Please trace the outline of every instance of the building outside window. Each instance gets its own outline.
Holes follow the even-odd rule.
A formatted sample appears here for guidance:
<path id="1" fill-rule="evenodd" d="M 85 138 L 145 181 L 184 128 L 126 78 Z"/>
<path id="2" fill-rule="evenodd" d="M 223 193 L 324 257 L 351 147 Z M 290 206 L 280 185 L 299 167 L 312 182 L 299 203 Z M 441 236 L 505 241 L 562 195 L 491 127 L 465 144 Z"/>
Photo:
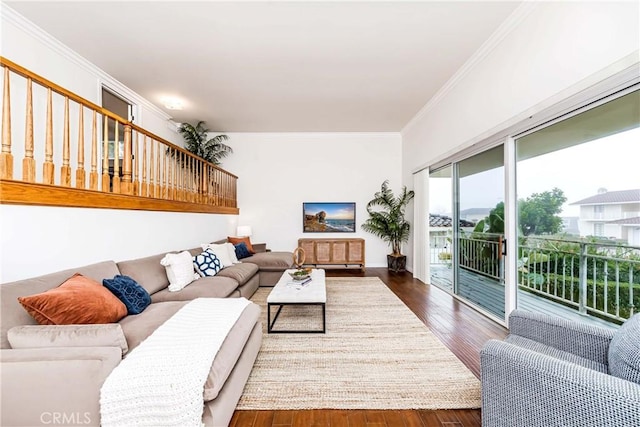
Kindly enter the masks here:
<path id="1" fill-rule="evenodd" d="M 604 225 L 601 223 L 595 223 L 594 226 L 594 236 L 603 236 L 604 234 Z"/>
<path id="2" fill-rule="evenodd" d="M 594 219 L 604 219 L 604 205 L 595 205 L 593 206 L 594 210 Z"/>

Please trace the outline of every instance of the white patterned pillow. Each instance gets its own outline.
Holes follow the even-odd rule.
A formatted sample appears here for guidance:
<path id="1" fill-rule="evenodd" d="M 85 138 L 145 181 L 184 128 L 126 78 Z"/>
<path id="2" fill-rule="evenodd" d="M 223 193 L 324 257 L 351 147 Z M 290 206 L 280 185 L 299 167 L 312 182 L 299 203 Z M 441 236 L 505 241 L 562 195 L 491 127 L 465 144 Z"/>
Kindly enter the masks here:
<path id="1" fill-rule="evenodd" d="M 202 277 L 206 277 L 215 276 L 222 268 L 222 264 L 219 259 L 214 253 L 209 250 L 206 250 L 201 253 L 193 257 L 193 263 L 196 270 Z"/>
<path id="2" fill-rule="evenodd" d="M 224 244 L 202 244 L 201 246 L 203 250 L 209 250 L 215 254 L 222 264 L 222 269 L 233 265 L 233 262 L 230 256 L 228 247 Z"/>
<path id="3" fill-rule="evenodd" d="M 191 254 L 187 251 L 184 251 L 177 254 L 169 253 L 160 261 L 161 265 L 165 266 L 167 276 L 169 280 L 170 284 L 168 288 L 172 293 L 182 289 L 192 282 L 200 277 L 199 274 L 195 273 Z"/>

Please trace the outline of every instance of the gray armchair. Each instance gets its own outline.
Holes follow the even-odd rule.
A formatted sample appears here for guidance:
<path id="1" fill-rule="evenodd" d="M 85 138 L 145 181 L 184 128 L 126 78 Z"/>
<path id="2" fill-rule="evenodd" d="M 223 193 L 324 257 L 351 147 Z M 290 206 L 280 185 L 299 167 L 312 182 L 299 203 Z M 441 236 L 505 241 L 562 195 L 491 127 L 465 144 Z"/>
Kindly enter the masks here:
<path id="1" fill-rule="evenodd" d="M 575 426 L 579 427 L 640 426 L 640 314 L 635 315 L 616 331 L 539 314 L 516 310 L 509 317 L 510 334 L 504 341 L 490 340 L 481 351 L 482 427 L 512 426 L 527 427 Z"/>

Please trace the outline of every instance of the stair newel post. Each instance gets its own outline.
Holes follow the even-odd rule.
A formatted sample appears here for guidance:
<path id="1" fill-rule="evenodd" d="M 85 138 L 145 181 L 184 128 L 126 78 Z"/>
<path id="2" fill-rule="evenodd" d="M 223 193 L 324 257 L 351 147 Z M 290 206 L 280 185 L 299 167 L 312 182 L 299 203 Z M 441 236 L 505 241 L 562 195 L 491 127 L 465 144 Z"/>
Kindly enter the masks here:
<path id="1" fill-rule="evenodd" d="M 85 189 L 85 179 L 84 156 L 85 156 L 84 149 L 84 124 L 83 105 L 79 104 L 78 140 L 77 141 L 78 146 L 77 149 L 77 158 L 76 181 L 76 188 Z"/>
<path id="2" fill-rule="evenodd" d="M 123 174 L 121 186 L 121 192 L 124 194 L 132 194 L 132 139 L 131 134 L 132 130 L 130 125 L 127 123 L 124 127 L 124 141 L 123 164 Z"/>
<path id="3" fill-rule="evenodd" d="M 149 190 L 149 184 L 147 178 L 147 137 L 145 134 L 143 138 L 142 159 L 142 197 L 151 197 Z"/>
<path id="4" fill-rule="evenodd" d="M 155 145 L 155 141 L 151 138 L 150 147 L 150 167 L 149 180 L 150 182 L 149 187 L 149 191 L 150 197 L 154 197 L 154 198 L 158 197 L 157 190 L 157 186 L 155 182 L 154 164 L 156 163 L 155 150 L 154 151 Z"/>
<path id="5" fill-rule="evenodd" d="M 97 159 L 97 153 L 98 149 L 97 146 L 98 142 L 97 133 L 98 130 L 97 125 L 97 113 L 94 109 L 92 120 L 92 128 L 91 151 L 91 168 L 89 176 L 89 189 L 98 191 L 98 182 Z"/>
<path id="6" fill-rule="evenodd" d="M 46 122 L 45 145 L 45 158 L 43 166 L 43 183 L 45 184 L 54 185 L 54 180 L 55 166 L 53 162 L 53 121 L 52 90 L 49 88 L 47 92 L 47 103 Z"/>
<path id="7" fill-rule="evenodd" d="M 158 146 L 156 155 L 155 159 L 156 163 L 155 174 L 155 183 L 156 181 L 155 190 L 155 197 L 160 198 L 165 198 L 163 194 L 163 189 L 161 183 L 161 162 L 165 160 L 167 154 L 164 148 L 163 144 L 158 141 Z"/>
<path id="8" fill-rule="evenodd" d="M 114 150 L 113 171 L 113 177 L 112 181 L 113 193 L 121 193 L 122 189 L 121 188 L 120 167 L 120 163 L 119 161 L 120 157 L 119 136 L 119 127 L 120 123 L 116 120 L 114 120 L 114 139 L 113 146 Z"/>
<path id="9" fill-rule="evenodd" d="M 133 195 L 140 195 L 141 193 L 139 186 L 140 185 L 139 180 L 139 132 L 136 132 L 135 135 L 133 153 L 134 168 L 133 169 Z"/>
<path id="10" fill-rule="evenodd" d="M 109 165 L 108 138 L 108 123 L 109 119 L 107 115 L 103 115 L 104 126 L 103 133 L 103 149 L 102 154 L 103 158 L 102 173 L 102 192 L 110 192 L 111 188 L 110 181 L 109 169 Z"/>
<path id="11" fill-rule="evenodd" d="M 161 158 L 160 156 L 160 152 L 158 149 L 157 162 L 158 169 L 156 173 L 158 184 L 158 198 L 167 200 L 169 197 L 167 190 L 168 183 L 167 182 L 167 150 Z"/>
<path id="12" fill-rule="evenodd" d="M 23 159 L 23 165 L 22 169 L 23 181 L 28 182 L 35 182 L 35 170 L 34 147 L 33 118 L 32 78 L 28 78 L 27 81 L 26 115 L 25 132 L 25 155 Z"/>
<path id="13" fill-rule="evenodd" d="M 176 200 L 176 180 L 177 174 L 176 169 L 176 150 L 170 148 L 171 154 L 169 161 L 169 180 L 172 182 L 169 186 L 169 200 Z"/>
<path id="14" fill-rule="evenodd" d="M 188 184 L 189 186 L 189 202 L 193 203 L 197 201 L 196 200 L 194 189 L 194 159 L 192 156 L 188 156 L 189 162 Z"/>
<path id="15" fill-rule="evenodd" d="M 182 201 L 183 197 L 182 185 L 184 176 L 184 163 L 183 154 L 180 150 L 176 150 L 176 199 Z"/>
<path id="16" fill-rule="evenodd" d="M 211 190 L 210 186 L 210 182 L 211 182 L 209 165 L 208 164 L 203 162 L 203 191 L 204 201 L 202 201 L 206 204 L 211 204 L 210 195 Z"/>
<path id="17" fill-rule="evenodd" d="M 60 185 L 67 187 L 71 187 L 70 149 L 70 145 L 69 102 L 69 98 L 65 96 L 64 104 L 63 133 L 63 150 L 61 171 Z"/>
<path id="18" fill-rule="evenodd" d="M 10 74 L 9 69 L 5 66 L 4 73 L 3 97 L 2 112 L 2 145 L 0 155 L 0 179 L 13 179 L 13 156 L 11 152 L 11 145 L 12 147 L 11 136 L 10 87 Z"/>

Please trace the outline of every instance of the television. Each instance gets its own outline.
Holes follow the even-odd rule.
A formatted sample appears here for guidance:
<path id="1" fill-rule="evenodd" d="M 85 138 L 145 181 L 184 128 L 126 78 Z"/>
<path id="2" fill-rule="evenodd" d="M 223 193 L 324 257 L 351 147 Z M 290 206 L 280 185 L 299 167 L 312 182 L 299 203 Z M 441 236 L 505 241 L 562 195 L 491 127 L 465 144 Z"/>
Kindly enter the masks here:
<path id="1" fill-rule="evenodd" d="M 355 232 L 355 202 L 303 202 L 303 232 Z"/>

